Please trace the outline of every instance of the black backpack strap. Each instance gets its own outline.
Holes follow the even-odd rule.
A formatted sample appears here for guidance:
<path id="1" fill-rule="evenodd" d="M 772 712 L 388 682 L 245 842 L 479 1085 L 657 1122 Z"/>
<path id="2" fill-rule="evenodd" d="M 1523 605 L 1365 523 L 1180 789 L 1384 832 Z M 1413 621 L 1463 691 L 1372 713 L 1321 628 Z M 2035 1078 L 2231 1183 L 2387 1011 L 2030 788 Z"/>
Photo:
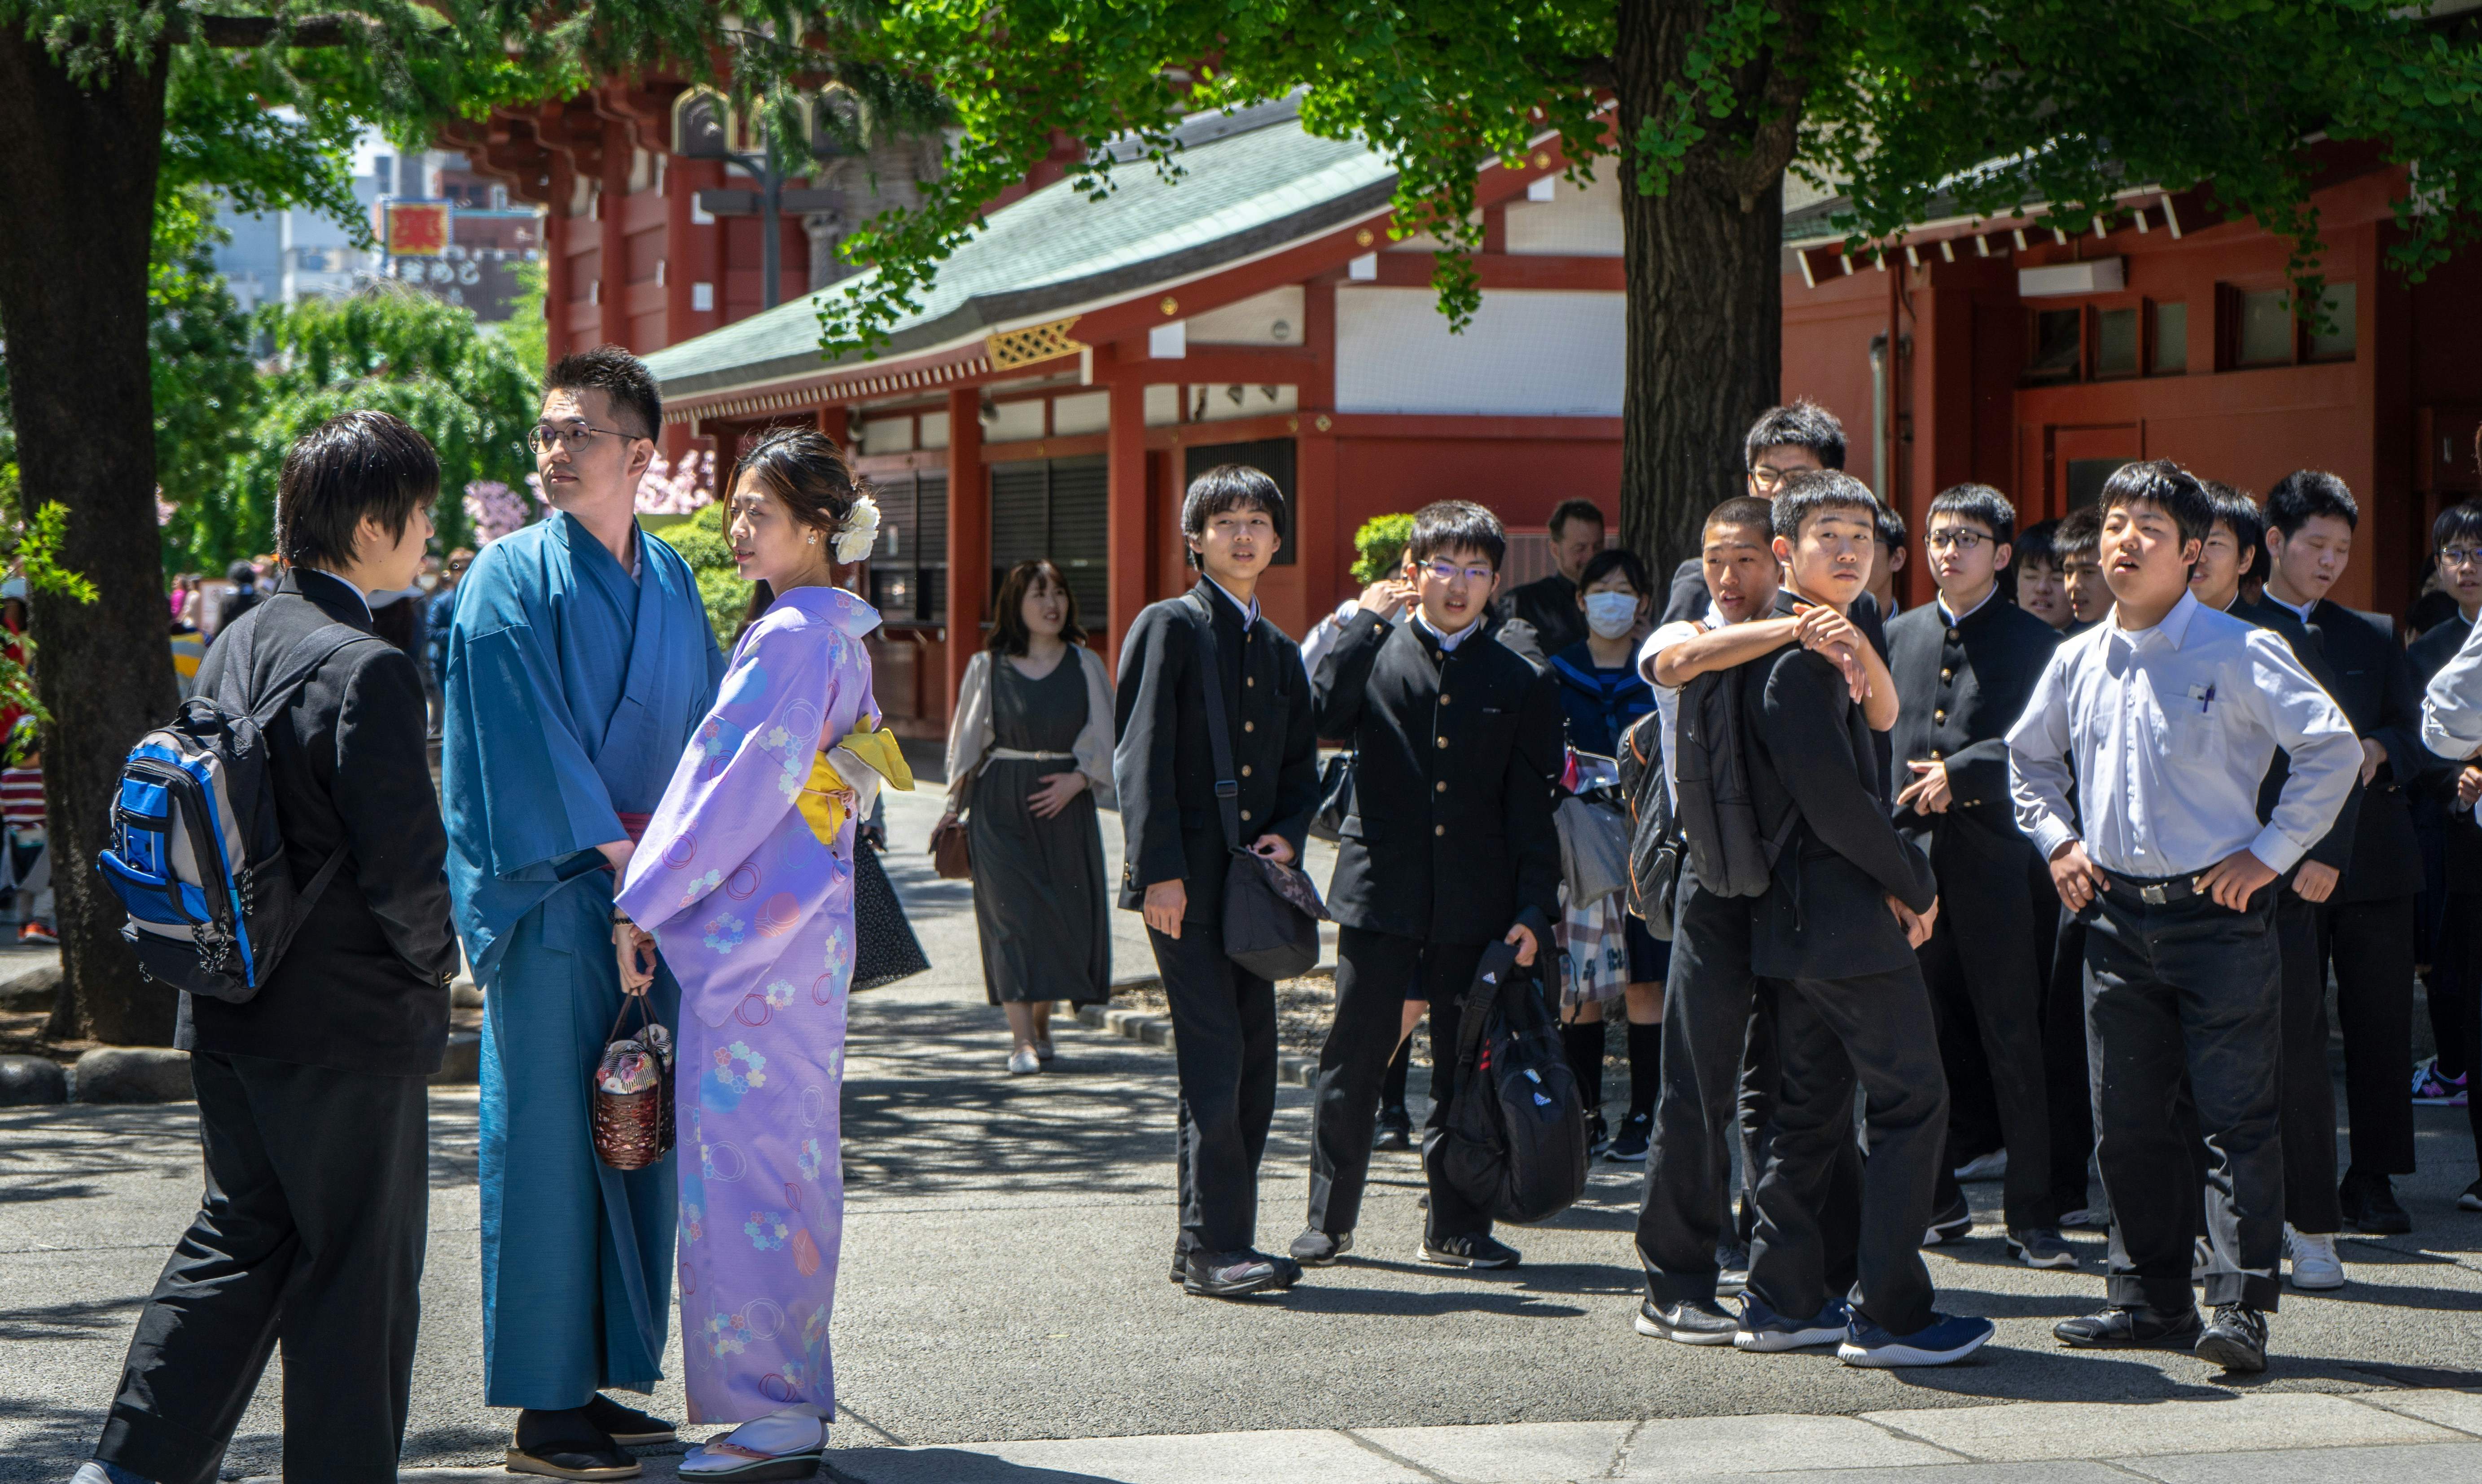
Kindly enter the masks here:
<path id="1" fill-rule="evenodd" d="M 1201 665 L 1201 685 L 1215 774 L 1215 794 L 1228 849 L 1237 852 L 1241 848 L 1237 803 L 1238 789 L 1228 719 L 1221 688 L 1220 649 L 1212 630 L 1211 597 L 1204 602 L 1187 604 L 1194 623 Z"/>

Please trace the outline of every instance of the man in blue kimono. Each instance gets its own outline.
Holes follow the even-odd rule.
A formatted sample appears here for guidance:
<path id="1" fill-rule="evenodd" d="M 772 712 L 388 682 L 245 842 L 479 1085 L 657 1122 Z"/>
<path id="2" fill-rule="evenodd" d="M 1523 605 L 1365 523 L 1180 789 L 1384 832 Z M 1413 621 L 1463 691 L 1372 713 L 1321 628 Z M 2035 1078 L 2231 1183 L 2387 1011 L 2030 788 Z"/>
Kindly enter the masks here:
<path id="1" fill-rule="evenodd" d="M 484 548 L 463 581 L 447 646 L 443 762 L 449 877 L 460 933 L 488 1007 L 482 1052 L 481 1186 L 487 1405 L 522 1408 L 507 1462 L 513 1471 L 565 1477 L 619 1477 L 637 1469 L 621 1445 L 672 1441 L 672 1425 L 597 1394 L 607 1387 L 646 1392 L 659 1376 L 669 1318 L 676 1206 L 673 1157 L 627 1174 L 601 1164 L 590 1141 L 587 1082 L 622 1007 L 614 942 L 613 885 L 714 695 L 724 667 L 690 568 L 669 545 L 638 529 L 632 506 L 660 427 L 660 398 L 645 364 L 616 347 L 596 347 L 553 365 L 532 444 L 552 515 Z M 676 1016 L 677 986 L 659 972 L 648 1006 L 666 1023 Z"/>

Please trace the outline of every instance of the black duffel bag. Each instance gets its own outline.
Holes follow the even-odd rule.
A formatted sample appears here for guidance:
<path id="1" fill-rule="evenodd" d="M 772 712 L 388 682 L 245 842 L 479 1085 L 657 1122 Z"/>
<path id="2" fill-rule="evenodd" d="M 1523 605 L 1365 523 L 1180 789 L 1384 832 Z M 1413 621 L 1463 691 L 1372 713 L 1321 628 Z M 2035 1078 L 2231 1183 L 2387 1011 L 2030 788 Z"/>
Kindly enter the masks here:
<path id="1" fill-rule="evenodd" d="M 1245 971 L 1272 982 L 1297 977 L 1317 966 L 1320 953 L 1317 923 L 1328 915 L 1314 887 L 1304 872 L 1250 851 L 1240 839 L 1237 782 L 1212 620 L 1201 602 L 1190 609 L 1198 639 L 1201 684 L 1216 777 L 1215 789 L 1223 833 L 1228 851 L 1221 930 L 1226 956 Z"/>
<path id="2" fill-rule="evenodd" d="M 1515 946 L 1495 942 L 1485 953 L 1462 1003 L 1455 1086 L 1446 1118 L 1424 1137 L 1424 1161 L 1466 1200 L 1498 1222 L 1522 1224 L 1545 1221 L 1571 1206 L 1585 1191 L 1589 1156 L 1586 1108 L 1561 1042 L 1559 1023 L 1545 1000 L 1538 969 L 1517 966 Z M 1547 940 L 1538 941 L 1538 962 L 1551 949 Z"/>

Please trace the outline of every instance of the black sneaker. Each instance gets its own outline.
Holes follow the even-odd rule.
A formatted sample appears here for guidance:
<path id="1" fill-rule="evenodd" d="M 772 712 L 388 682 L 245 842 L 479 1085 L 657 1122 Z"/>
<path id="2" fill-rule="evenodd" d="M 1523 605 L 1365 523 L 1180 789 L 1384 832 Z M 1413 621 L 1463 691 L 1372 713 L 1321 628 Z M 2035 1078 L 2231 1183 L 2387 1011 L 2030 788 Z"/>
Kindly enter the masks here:
<path id="1" fill-rule="evenodd" d="M 1941 1245 L 1961 1238 L 1970 1233 L 1973 1224 L 1970 1208 L 1961 1195 L 1950 1207 L 1934 1215 L 1922 1240 L 1924 1247 Z"/>
<path id="2" fill-rule="evenodd" d="M 1600 1109 L 1594 1109 L 1587 1114 L 1587 1142 L 1590 1160 L 1603 1153 L 1611 1141 L 1608 1126 Z"/>
<path id="3" fill-rule="evenodd" d="M 2414 1229 L 2410 1217 L 2394 1197 L 2390 1179 L 2386 1176 L 2361 1177 L 2348 1175 L 2339 1186 L 2338 1194 L 2344 1221 L 2355 1230 L 2371 1234 L 2400 1234 L 2409 1232 Z"/>
<path id="4" fill-rule="evenodd" d="M 1412 1131 L 1413 1126 L 1408 1110 L 1401 1105 L 1381 1108 L 1374 1135 L 1373 1147 L 1375 1151 L 1407 1150 L 1413 1148 Z"/>
<path id="5" fill-rule="evenodd" d="M 1234 1253 L 1192 1255 L 1184 1275 L 1184 1288 L 1189 1295 L 1229 1298 L 1244 1296 L 1281 1285 L 1281 1272 L 1273 1259 L 1246 1250 Z"/>
<path id="6" fill-rule="evenodd" d="M 1478 1234 L 1445 1237 L 1425 1237 L 1419 1249 L 1420 1259 L 1434 1264 L 1479 1269 L 1516 1268 L 1521 1256 L 1517 1250 L 1497 1241 L 1487 1233 Z"/>
<path id="7" fill-rule="evenodd" d="M 1740 1322 L 1719 1303 L 1710 1299 L 1688 1299 L 1662 1307 L 1649 1299 L 1643 1300 L 1633 1326 L 1640 1335 L 1699 1346 L 1731 1346 Z"/>
<path id="8" fill-rule="evenodd" d="M 1172 1257 L 1170 1268 L 1170 1281 L 1175 1284 L 1185 1283 L 1187 1275 L 1187 1254 L 1176 1246 Z"/>
<path id="9" fill-rule="evenodd" d="M 597 1392 L 583 1409 L 586 1419 L 609 1435 L 614 1442 L 624 1446 L 647 1446 L 676 1442 L 675 1425 L 644 1412 L 624 1406 Z"/>
<path id="10" fill-rule="evenodd" d="M 2267 1324 L 2263 1312 L 2252 1306 L 2238 1303 L 2220 1306 L 2194 1346 L 2198 1356 L 2223 1366 L 2228 1371 L 2261 1372 L 2267 1368 L 2266 1352 Z"/>
<path id="11" fill-rule="evenodd" d="M 2458 1206 L 2460 1209 L 2468 1211 L 2482 1211 L 2482 1179 L 2478 1179 L 2458 1197 Z"/>
<path id="12" fill-rule="evenodd" d="M 1295 1286 L 1304 1275 L 1304 1264 L 1288 1256 L 1265 1254 L 1253 1249 L 1250 1256 L 1268 1262 L 1274 1266 L 1277 1276 L 1273 1287 L 1279 1290 L 1287 1290 Z"/>
<path id="13" fill-rule="evenodd" d="M 2202 1333 L 2202 1319 L 2194 1308 L 2175 1314 L 2147 1309 L 2111 1308 L 2093 1314 L 2064 1319 L 2053 1327 L 2054 1337 L 2073 1348 L 2150 1348 L 2191 1349 Z"/>
<path id="14" fill-rule="evenodd" d="M 2043 1268 L 2074 1268 L 2077 1264 L 2075 1254 L 2056 1230 L 2046 1227 L 2009 1230 L 2006 1239 L 2006 1248 L 2010 1256 L 2030 1267 Z"/>
<path id="15" fill-rule="evenodd" d="M 1650 1112 L 1631 1112 L 1623 1119 L 1618 1134 L 1604 1153 L 1605 1158 L 1618 1162 L 1642 1162 L 1648 1158 L 1652 1120 Z"/>
<path id="16" fill-rule="evenodd" d="M 1748 1283 L 1751 1259 L 1747 1247 L 1734 1241 L 1719 1242 L 1715 1257 L 1718 1270 L 1717 1290 L 1719 1295 L 1732 1295 L 1740 1293 Z"/>
<path id="17" fill-rule="evenodd" d="M 1333 1264 L 1353 1247 L 1352 1232 L 1332 1234 L 1314 1228 L 1308 1228 L 1291 1241 L 1289 1248 L 1291 1258 L 1305 1267 L 1321 1267 Z"/>

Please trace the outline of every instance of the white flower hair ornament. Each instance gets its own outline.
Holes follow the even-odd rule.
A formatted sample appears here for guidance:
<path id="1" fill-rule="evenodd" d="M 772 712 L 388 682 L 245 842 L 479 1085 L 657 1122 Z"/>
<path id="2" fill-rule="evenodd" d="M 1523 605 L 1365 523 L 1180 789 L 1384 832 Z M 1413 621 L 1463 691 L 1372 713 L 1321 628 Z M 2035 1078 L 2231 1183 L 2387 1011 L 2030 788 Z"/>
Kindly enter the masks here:
<path id="1" fill-rule="evenodd" d="M 865 560 L 875 544 L 880 523 L 879 509 L 867 493 L 855 497 L 833 540 L 833 553 L 838 562 L 849 565 Z"/>

